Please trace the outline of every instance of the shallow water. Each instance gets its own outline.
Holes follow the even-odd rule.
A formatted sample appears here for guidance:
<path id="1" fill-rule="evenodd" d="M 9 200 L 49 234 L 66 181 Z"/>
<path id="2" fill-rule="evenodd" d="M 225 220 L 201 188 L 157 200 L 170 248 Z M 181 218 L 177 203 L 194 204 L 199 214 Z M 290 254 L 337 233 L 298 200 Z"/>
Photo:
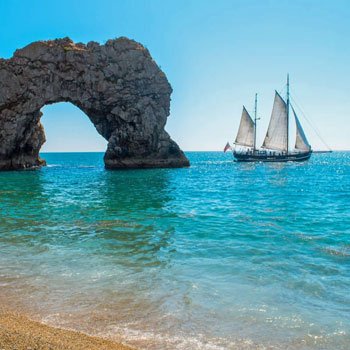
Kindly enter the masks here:
<path id="1" fill-rule="evenodd" d="M 315 154 L 309 162 L 297 164 L 241 164 L 232 162 L 231 155 L 214 152 L 189 152 L 192 168 L 127 171 L 107 171 L 103 169 L 102 153 L 44 154 L 49 166 L 39 171 L 0 173 L 0 298 L 12 307 L 26 311 L 50 324 L 72 328 L 130 343 L 145 349 L 349 349 L 350 342 L 350 153 Z"/>

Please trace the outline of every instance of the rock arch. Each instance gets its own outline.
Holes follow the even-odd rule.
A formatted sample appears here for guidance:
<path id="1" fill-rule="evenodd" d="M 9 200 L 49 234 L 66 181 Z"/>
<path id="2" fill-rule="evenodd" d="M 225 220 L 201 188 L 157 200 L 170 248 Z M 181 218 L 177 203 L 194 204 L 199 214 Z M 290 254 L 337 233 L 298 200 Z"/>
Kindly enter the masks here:
<path id="1" fill-rule="evenodd" d="M 170 137 L 164 129 L 170 110 L 170 97 L 172 90 L 164 74 L 152 59 L 147 49 L 137 42 L 124 38 L 107 41 L 104 46 L 91 41 L 86 45 L 79 43 L 75 44 L 70 38 L 48 41 L 35 42 L 15 52 L 11 59 L 0 59 L 0 169 L 5 170 L 39 167 L 46 162 L 39 157 L 40 146 L 45 142 L 45 133 L 40 121 L 41 109 L 44 105 L 60 102 L 70 102 L 79 108 L 87 115 L 98 131 L 108 142 L 107 150 L 104 157 L 105 166 L 109 169 L 159 167 L 179 167 L 188 166 L 189 162 L 178 146 Z"/>

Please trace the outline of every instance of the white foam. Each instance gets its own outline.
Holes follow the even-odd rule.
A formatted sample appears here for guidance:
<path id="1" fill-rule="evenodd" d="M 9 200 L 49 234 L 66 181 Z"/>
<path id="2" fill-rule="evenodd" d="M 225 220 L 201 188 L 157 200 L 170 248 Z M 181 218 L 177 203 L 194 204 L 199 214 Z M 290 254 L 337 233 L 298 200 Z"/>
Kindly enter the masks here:
<path id="1" fill-rule="evenodd" d="M 207 338 L 204 334 L 191 335 L 180 332 L 180 335 L 162 334 L 151 331 L 136 330 L 132 324 L 122 326 L 114 325 L 98 334 L 98 336 L 124 342 L 144 350 L 216 350 L 239 349 L 243 350 L 254 349 L 266 349 L 265 346 L 255 344 L 251 339 L 243 339 L 231 340 L 220 338 Z M 273 347 L 268 348 L 273 349 Z"/>

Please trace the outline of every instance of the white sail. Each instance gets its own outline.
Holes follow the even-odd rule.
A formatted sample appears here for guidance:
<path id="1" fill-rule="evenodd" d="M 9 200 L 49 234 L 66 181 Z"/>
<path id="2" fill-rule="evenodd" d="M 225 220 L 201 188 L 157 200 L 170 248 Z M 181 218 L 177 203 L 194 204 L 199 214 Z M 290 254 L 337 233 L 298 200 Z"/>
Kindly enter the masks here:
<path id="1" fill-rule="evenodd" d="M 255 126 L 254 122 L 245 108 L 244 106 L 243 109 L 239 128 L 235 142 L 235 144 L 242 145 L 240 146 L 253 147 L 254 145 L 254 136 Z"/>
<path id="2" fill-rule="evenodd" d="M 296 125 L 296 136 L 295 149 L 302 151 L 310 151 L 311 147 L 307 139 L 303 129 L 299 120 L 293 107 L 292 108 L 295 119 Z"/>
<path id="3" fill-rule="evenodd" d="M 287 151 L 288 129 L 288 124 L 287 107 L 285 101 L 281 97 L 276 90 L 273 108 L 269 125 L 262 147 L 265 148 L 274 150 Z"/>

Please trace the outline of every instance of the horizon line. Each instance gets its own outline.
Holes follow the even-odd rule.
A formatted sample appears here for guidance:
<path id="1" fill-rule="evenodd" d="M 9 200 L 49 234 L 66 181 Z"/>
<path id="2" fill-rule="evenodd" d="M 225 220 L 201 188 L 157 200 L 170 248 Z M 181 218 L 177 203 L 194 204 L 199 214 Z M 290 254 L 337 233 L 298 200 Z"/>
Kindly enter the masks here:
<path id="1" fill-rule="evenodd" d="M 39 152 L 39 154 L 60 153 L 104 153 L 107 151 L 80 151 L 76 150 L 78 151 L 49 151 Z M 182 152 L 223 152 L 223 150 L 186 150 Z M 350 152 L 350 149 L 333 149 L 330 151 L 335 152 Z M 312 151 L 314 151 L 315 152 L 324 151 L 328 151 L 330 150 L 321 149 L 317 149 Z"/>

